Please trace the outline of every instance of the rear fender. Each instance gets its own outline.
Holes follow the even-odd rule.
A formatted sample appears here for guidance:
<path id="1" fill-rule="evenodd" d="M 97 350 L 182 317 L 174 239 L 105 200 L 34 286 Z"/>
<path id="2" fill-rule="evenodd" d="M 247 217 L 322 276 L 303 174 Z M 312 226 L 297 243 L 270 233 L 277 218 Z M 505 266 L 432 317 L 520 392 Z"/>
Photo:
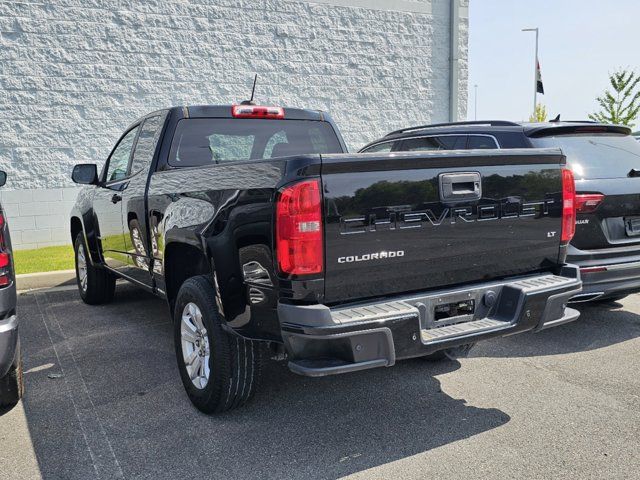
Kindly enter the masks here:
<path id="1" fill-rule="evenodd" d="M 82 233 L 85 244 L 89 251 L 88 259 L 91 264 L 102 264 L 95 219 L 95 215 L 90 203 L 81 202 L 79 194 L 79 199 L 71 211 L 70 226 L 71 243 L 73 244 L 78 233 Z"/>

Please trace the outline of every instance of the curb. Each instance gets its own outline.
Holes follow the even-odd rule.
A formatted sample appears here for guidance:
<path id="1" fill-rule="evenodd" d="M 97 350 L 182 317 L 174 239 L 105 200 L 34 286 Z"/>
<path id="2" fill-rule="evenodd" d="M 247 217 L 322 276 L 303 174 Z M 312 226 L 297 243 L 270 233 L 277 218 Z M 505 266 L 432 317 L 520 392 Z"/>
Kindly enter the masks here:
<path id="1" fill-rule="evenodd" d="M 64 270 L 48 272 L 43 272 L 24 274 L 20 274 L 16 276 L 16 282 L 17 290 L 29 290 L 70 285 L 75 285 L 75 269 L 71 270 Z"/>

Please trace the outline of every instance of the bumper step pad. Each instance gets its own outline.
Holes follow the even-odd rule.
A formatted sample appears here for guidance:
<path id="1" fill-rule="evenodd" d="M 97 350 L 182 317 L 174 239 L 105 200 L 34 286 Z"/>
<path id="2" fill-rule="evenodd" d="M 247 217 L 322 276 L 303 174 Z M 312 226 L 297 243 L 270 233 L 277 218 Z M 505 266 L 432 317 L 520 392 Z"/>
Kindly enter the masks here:
<path id="1" fill-rule="evenodd" d="M 474 321 L 450 325 L 432 329 L 427 329 L 421 330 L 421 338 L 424 343 L 428 343 L 462 336 L 472 334 L 487 332 L 509 327 L 512 323 L 491 319 L 483 319 Z"/>

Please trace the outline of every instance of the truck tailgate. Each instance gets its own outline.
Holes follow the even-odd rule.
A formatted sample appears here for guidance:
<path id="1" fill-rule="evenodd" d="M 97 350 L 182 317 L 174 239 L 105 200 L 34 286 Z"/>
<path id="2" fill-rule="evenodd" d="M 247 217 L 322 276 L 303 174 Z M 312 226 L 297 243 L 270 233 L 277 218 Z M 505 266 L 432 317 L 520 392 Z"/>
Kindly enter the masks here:
<path id="1" fill-rule="evenodd" d="M 565 162 L 560 150 L 463 151 L 322 156 L 322 176 L 325 216 L 325 303 L 340 302 L 424 290 L 551 269 L 561 261 L 562 179 L 561 169 Z"/>

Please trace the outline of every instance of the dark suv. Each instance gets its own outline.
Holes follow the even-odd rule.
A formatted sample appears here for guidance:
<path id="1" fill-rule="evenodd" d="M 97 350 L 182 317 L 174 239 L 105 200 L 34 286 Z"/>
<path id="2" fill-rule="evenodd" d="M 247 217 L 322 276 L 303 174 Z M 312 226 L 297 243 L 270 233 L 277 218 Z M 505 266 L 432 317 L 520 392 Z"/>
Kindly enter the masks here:
<path id="1" fill-rule="evenodd" d="M 578 121 L 534 123 L 517 123 L 506 121 L 476 121 L 413 127 L 392 132 L 362 148 L 360 153 L 436 150 L 541 148 L 548 147 L 561 148 L 575 175 L 577 220 L 576 233 L 569 247 L 567 262 L 580 265 L 583 283 L 583 292 L 572 301 L 616 300 L 640 290 L 640 143 L 636 141 L 627 127 Z M 510 202 L 507 197 L 501 202 Z"/>

